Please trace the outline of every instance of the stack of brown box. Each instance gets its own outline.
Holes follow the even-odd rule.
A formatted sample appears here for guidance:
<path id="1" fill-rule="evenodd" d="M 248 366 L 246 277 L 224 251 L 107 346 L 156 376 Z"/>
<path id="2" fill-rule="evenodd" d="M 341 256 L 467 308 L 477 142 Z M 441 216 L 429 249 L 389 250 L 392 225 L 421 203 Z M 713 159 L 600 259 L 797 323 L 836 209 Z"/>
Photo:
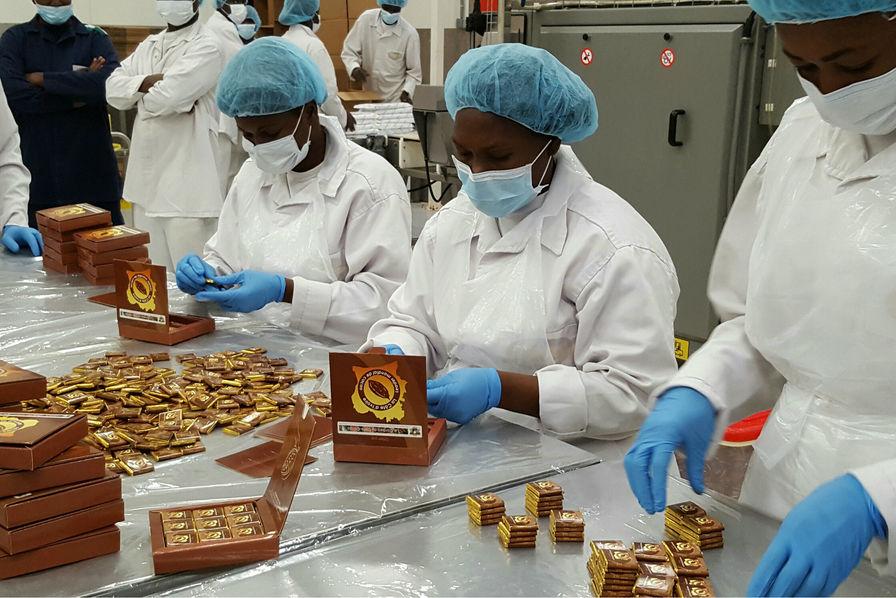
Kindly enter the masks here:
<path id="1" fill-rule="evenodd" d="M 114 259 L 148 262 L 148 250 L 145 245 L 149 242 L 149 234 L 127 226 L 113 226 L 75 233 L 74 240 L 77 246 L 78 263 L 82 269 L 86 280 L 95 285 L 114 285 Z"/>
<path id="2" fill-rule="evenodd" d="M 78 443 L 87 433 L 87 420 L 82 414 L 66 414 L 0 413 L 0 546 L 0 580 L 119 551 L 119 531 L 115 523 L 125 520 L 119 476 L 106 472 L 103 452 Z"/>
<path id="3" fill-rule="evenodd" d="M 0 361 L 0 411 L 10 405 L 17 405 L 21 402 L 45 397 L 47 393 L 47 384 L 44 376 L 18 367 L 4 361 Z"/>
<path id="4" fill-rule="evenodd" d="M 82 230 L 112 224 L 110 212 L 85 203 L 50 208 L 39 211 L 35 215 L 39 231 L 43 237 L 44 247 L 43 263 L 46 268 L 65 274 L 75 273 L 81 270 L 74 238 L 75 232 Z"/>

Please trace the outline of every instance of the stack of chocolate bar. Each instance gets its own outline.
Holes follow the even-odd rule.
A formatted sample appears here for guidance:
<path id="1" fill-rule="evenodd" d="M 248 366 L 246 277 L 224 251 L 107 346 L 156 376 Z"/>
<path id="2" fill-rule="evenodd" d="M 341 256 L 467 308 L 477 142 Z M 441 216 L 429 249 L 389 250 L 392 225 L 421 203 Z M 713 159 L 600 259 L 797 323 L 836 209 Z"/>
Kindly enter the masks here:
<path id="1" fill-rule="evenodd" d="M 469 519 L 479 526 L 485 526 L 499 523 L 505 513 L 505 505 L 503 499 L 492 493 L 480 493 L 467 496 L 466 500 L 468 507 Z"/>
<path id="2" fill-rule="evenodd" d="M 591 589 L 595 596 L 632 596 L 639 573 L 639 565 L 632 551 L 627 548 L 620 541 L 596 541 L 591 543 L 592 554 L 587 564 L 588 570 L 591 576 Z"/>
<path id="3" fill-rule="evenodd" d="M 115 523 L 125 520 L 119 476 L 106 472 L 103 452 L 78 443 L 88 432 L 86 417 L 79 414 L 41 414 L 8 412 L 0 414 L 0 580 L 119 551 L 119 531 Z"/>
<path id="4" fill-rule="evenodd" d="M 78 262 L 86 280 L 95 285 L 114 285 L 114 260 L 118 259 L 148 262 L 148 251 L 146 244 L 150 242 L 149 233 L 125 226 L 113 226 L 78 232 L 74 236 Z"/>
<path id="5" fill-rule="evenodd" d="M 669 557 L 662 545 L 655 543 L 633 542 L 632 549 L 639 566 L 639 574 L 634 589 L 634 596 L 666 597 L 674 595 L 675 587 L 678 577 L 669 561 Z"/>
<path id="6" fill-rule="evenodd" d="M 667 506 L 665 510 L 665 528 L 667 535 L 673 539 L 678 539 L 695 544 L 702 550 L 720 548 L 724 546 L 723 536 L 724 526 L 718 521 L 707 515 L 705 511 L 693 502 L 688 501 Z"/>
<path id="7" fill-rule="evenodd" d="M 669 556 L 671 565 L 678 577 L 676 592 L 680 596 L 691 596 L 695 595 L 714 596 L 714 591 L 708 579 L 709 571 L 700 548 L 692 543 L 684 541 L 664 541 L 663 546 Z M 688 593 L 688 588 L 695 588 L 698 590 Z"/>
<path id="8" fill-rule="evenodd" d="M 81 230 L 110 225 L 112 221 L 110 212 L 85 203 L 49 208 L 35 213 L 39 232 L 43 236 L 44 248 L 43 263 L 46 268 L 65 274 L 76 273 L 81 271 L 77 249 L 74 239 L 74 234 Z"/>
<path id="9" fill-rule="evenodd" d="M 522 515 L 512 516 L 504 515 L 497 527 L 499 537 L 502 544 L 505 548 L 515 548 L 534 547 L 536 544 L 536 538 L 538 530 L 538 525 L 536 520 L 528 515 Z"/>
<path id="10" fill-rule="evenodd" d="M 549 528 L 550 534 L 554 542 L 584 542 L 584 534 L 585 524 L 583 516 L 580 511 L 563 510 L 552 510 L 550 514 L 550 523 Z"/>
<path id="11" fill-rule="evenodd" d="M 550 515 L 551 510 L 559 510 L 563 509 L 563 491 L 561 487 L 553 482 L 547 481 L 530 482 L 526 486 L 525 502 L 527 510 L 538 517 L 544 517 Z"/>

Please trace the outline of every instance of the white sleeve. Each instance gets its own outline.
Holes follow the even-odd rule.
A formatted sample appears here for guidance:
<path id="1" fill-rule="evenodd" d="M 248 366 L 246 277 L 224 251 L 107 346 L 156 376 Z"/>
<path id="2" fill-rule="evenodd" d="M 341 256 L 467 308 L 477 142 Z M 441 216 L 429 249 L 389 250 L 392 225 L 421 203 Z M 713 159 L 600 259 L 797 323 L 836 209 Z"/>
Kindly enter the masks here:
<path id="1" fill-rule="evenodd" d="M 235 178 L 223 204 L 218 220 L 217 232 L 205 243 L 203 259 L 214 268 L 218 275 L 225 275 L 234 273 L 240 270 L 238 253 L 240 241 L 240 197 L 246 192 L 244 188 L 247 177 L 245 173 L 245 164 Z"/>
<path id="2" fill-rule="evenodd" d="M 301 277 L 294 278 L 292 313 L 292 323 L 301 331 L 316 335 L 321 335 L 346 343 L 361 343 L 373 323 L 387 315 L 387 300 L 406 278 L 411 248 L 411 221 L 409 199 L 403 182 L 396 171 L 388 175 L 388 189 L 357 189 L 356 193 L 376 193 L 376 201 L 364 210 L 352 211 L 346 224 L 342 239 L 348 271 L 344 281 L 326 283 L 307 280 Z"/>
<path id="3" fill-rule="evenodd" d="M 749 262 L 760 221 L 759 200 L 765 166 L 764 155 L 748 172 L 727 220 L 714 256 L 709 285 L 709 298 L 722 323 L 713 331 L 707 342 L 690 358 L 673 378 L 654 392 L 654 398 L 671 387 L 680 386 L 690 387 L 705 395 L 718 411 L 715 439 L 720 438 L 727 426 L 755 412 L 770 408 L 776 401 L 783 387 L 784 379 L 751 344 L 745 332 L 745 317 Z"/>
<path id="4" fill-rule="evenodd" d="M 575 366 L 557 364 L 538 370 L 540 420 L 545 430 L 562 438 L 585 436 L 604 439 L 622 438 L 637 431 L 647 414 L 647 399 L 653 389 L 674 374 L 676 367 L 674 351 L 674 319 L 679 290 L 676 274 L 671 267 L 650 250 L 632 246 L 620 247 L 604 265 L 595 265 L 597 272 L 589 271 L 587 281 L 574 299 L 578 326 L 574 355 Z"/>
<path id="5" fill-rule="evenodd" d="M 327 99 L 321 107 L 322 112 L 327 115 L 337 118 L 342 128 L 345 128 L 347 121 L 347 113 L 338 95 L 337 80 L 334 66 L 332 60 L 324 47 L 321 43 L 320 47 L 316 47 L 310 56 L 317 65 L 323 76 L 327 90 Z"/>
<path id="6" fill-rule="evenodd" d="M 361 67 L 362 63 L 362 28 L 367 28 L 366 21 L 362 15 L 355 23 L 345 39 L 341 55 L 342 60 L 350 77 L 355 68 Z"/>
<path id="7" fill-rule="evenodd" d="M 139 45 L 132 55 L 123 60 L 106 81 L 106 98 L 109 105 L 119 110 L 128 110 L 134 107 L 140 99 L 147 95 L 138 91 L 145 78 L 154 73 L 142 73 L 137 71 L 135 64 L 139 59 L 140 54 L 147 51 L 146 40 Z"/>
<path id="8" fill-rule="evenodd" d="M 180 113 L 187 113 L 192 110 L 197 100 L 216 87 L 223 68 L 223 59 L 215 43 L 210 39 L 201 39 L 170 68 L 163 74 L 164 78 L 153 86 L 144 96 L 143 105 L 147 117 L 157 117 Z"/>
<path id="9" fill-rule="evenodd" d="M 870 496 L 883 517 L 887 525 L 888 532 L 892 532 L 896 527 L 896 458 L 885 462 L 868 465 L 850 472 L 858 479 Z M 872 562 L 882 575 L 896 575 L 896 541 L 882 540 L 875 540 L 872 544 Z M 874 544 L 879 544 L 882 550 L 874 550 Z M 887 555 L 883 558 L 877 558 L 881 552 Z"/>
<path id="10" fill-rule="evenodd" d="M 0 199 L 0 232 L 6 225 L 23 226 L 28 226 L 28 204 L 30 196 L 29 188 L 31 179 L 30 173 L 23 163 L 20 148 L 20 139 L 16 123 L 7 102 L 6 96 L 0 84 L 0 145 L 0 191 L 2 195 Z"/>
<path id="11" fill-rule="evenodd" d="M 421 54 L 419 34 L 414 30 L 408 44 L 406 55 L 406 64 L 407 68 L 403 85 L 402 90 L 407 92 L 412 99 L 417 86 L 422 83 L 422 73 Z"/>

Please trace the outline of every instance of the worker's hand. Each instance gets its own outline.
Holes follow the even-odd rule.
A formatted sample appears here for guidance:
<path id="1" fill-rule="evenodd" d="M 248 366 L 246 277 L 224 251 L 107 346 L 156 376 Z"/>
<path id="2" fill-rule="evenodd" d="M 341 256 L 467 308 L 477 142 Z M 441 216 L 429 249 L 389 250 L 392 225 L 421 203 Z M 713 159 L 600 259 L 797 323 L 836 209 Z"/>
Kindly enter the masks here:
<path id="1" fill-rule="evenodd" d="M 195 295 L 208 287 L 207 281 L 216 275 L 215 269 L 195 254 L 189 254 L 180 260 L 177 265 L 175 273 L 177 285 L 180 290 L 186 293 Z"/>
<path id="2" fill-rule="evenodd" d="M 885 538 L 887 534 L 886 524 L 880 512 L 860 482 L 849 473 L 822 485 L 794 507 L 784 520 L 777 534 L 761 560 L 750 582 L 747 592 L 747 596 L 830 596 L 859 563 L 874 536 Z"/>
<path id="3" fill-rule="evenodd" d="M 104 57 L 97 57 L 92 60 L 91 65 L 86 69 L 90 72 L 94 72 L 98 71 L 102 69 L 106 62 Z"/>
<path id="4" fill-rule="evenodd" d="M 30 249 L 34 257 L 43 255 L 43 246 L 42 235 L 37 230 L 32 228 L 13 225 L 8 225 L 3 228 L 2 238 L 0 236 L 0 241 L 11 253 L 18 253 L 26 247 Z"/>
<path id="5" fill-rule="evenodd" d="M 347 117 L 346 128 L 345 126 L 346 131 L 355 131 L 356 121 L 351 112 L 347 112 Z"/>
<path id="6" fill-rule="evenodd" d="M 387 355 L 406 355 L 403 351 L 398 345 L 392 344 L 387 344 L 382 346 L 385 351 Z"/>
<path id="7" fill-rule="evenodd" d="M 427 400 L 429 413 L 437 417 L 443 417 L 453 422 L 464 424 L 499 404 L 502 390 L 499 373 L 494 368 L 466 368 L 453 371 L 437 379 L 427 382 Z"/>
<path id="8" fill-rule="evenodd" d="M 659 398 L 653 410 L 646 419 L 633 446 L 623 459 L 629 483 L 641 506 L 650 514 L 663 511 L 666 505 L 667 470 L 674 451 L 681 446 L 685 449 L 688 477 L 693 490 L 699 494 L 704 493 L 703 472 L 705 456 L 714 432 L 716 415 L 714 407 L 704 395 L 689 387 L 674 387 L 664 392 Z"/>
<path id="9" fill-rule="evenodd" d="M 25 76 L 26 81 L 31 84 L 37 87 L 44 88 L 44 72 L 34 72 L 32 73 L 27 73 Z"/>
<path id="10" fill-rule="evenodd" d="M 410 95 L 407 91 L 403 91 L 399 99 L 402 102 L 407 103 L 413 105 L 413 103 Z"/>
<path id="11" fill-rule="evenodd" d="M 359 83 L 363 84 L 368 80 L 369 75 L 364 69 L 360 67 L 356 67 L 351 74 L 351 78 L 355 81 Z"/>
<path id="12" fill-rule="evenodd" d="M 139 88 L 139 92 L 144 93 L 148 93 L 153 86 L 164 79 L 164 74 L 153 74 L 144 78 L 144 79 Z"/>
<path id="13" fill-rule="evenodd" d="M 246 270 L 238 273 L 213 278 L 215 284 L 225 286 L 240 285 L 236 288 L 221 290 L 206 290 L 197 294 L 196 299 L 215 301 L 225 310 L 246 313 L 258 310 L 270 303 L 283 301 L 286 285 L 285 276 L 250 270 Z"/>

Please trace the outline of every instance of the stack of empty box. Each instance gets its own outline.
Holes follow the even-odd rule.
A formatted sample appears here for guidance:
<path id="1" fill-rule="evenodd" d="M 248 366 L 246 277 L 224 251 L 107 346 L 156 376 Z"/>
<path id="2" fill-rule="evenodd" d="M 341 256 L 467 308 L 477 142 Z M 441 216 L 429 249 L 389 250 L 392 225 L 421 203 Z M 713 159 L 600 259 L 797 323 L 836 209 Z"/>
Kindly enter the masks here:
<path id="1" fill-rule="evenodd" d="M 36 218 L 39 231 L 43 237 L 44 247 L 43 261 L 45 268 L 67 274 L 81 272 L 77 249 L 74 239 L 75 232 L 85 229 L 111 225 L 112 221 L 110 212 L 85 203 L 50 208 L 36 212 Z"/>
<path id="2" fill-rule="evenodd" d="M 148 262 L 148 249 L 146 245 L 149 241 L 149 234 L 127 226 L 113 226 L 91 230 L 81 231 L 73 235 L 77 248 L 78 262 L 82 269 L 85 279 L 95 285 L 114 285 L 114 260 L 118 259 Z"/>

